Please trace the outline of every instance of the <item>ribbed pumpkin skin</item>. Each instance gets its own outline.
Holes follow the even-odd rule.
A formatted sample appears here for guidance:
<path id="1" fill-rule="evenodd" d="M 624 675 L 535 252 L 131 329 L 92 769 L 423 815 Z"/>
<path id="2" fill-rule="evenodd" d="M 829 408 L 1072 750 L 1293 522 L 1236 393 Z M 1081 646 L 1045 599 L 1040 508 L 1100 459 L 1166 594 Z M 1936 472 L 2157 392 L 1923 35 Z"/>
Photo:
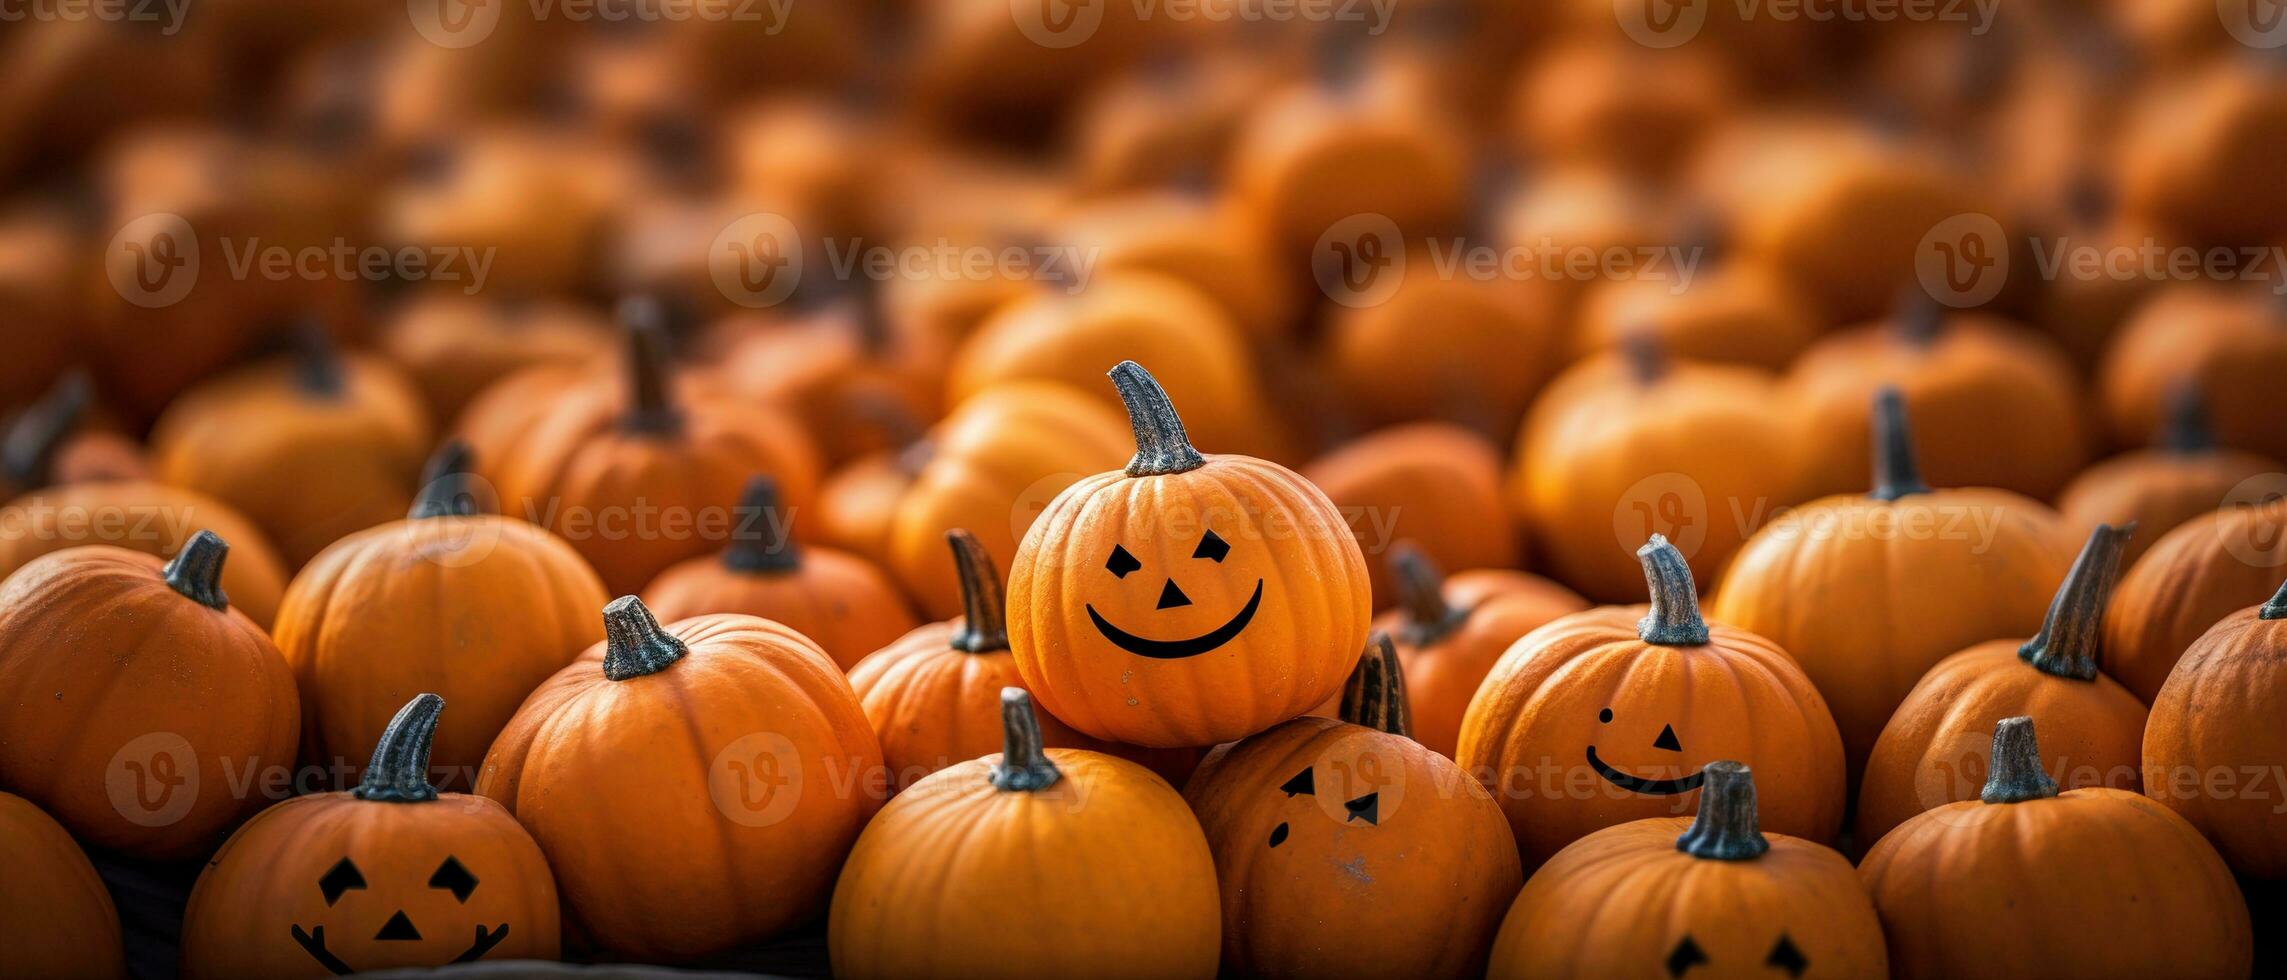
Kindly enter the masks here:
<path id="1" fill-rule="evenodd" d="M 667 621 L 711 614 L 743 614 L 774 620 L 813 640 L 844 670 L 917 626 L 902 594 L 881 570 L 854 555 L 823 548 L 803 548 L 799 554 L 800 567 L 781 573 L 748 573 L 725 568 L 721 555 L 700 556 L 671 566 L 644 590 L 642 598 L 660 620 Z"/>
<path id="2" fill-rule="evenodd" d="M 175 592 L 162 580 L 160 559 L 105 545 L 51 553 L 20 570 L 0 588 L 0 703 L 12 706 L 0 715 L 0 785 L 31 800 L 89 844 L 141 857 L 176 860 L 204 852 L 238 819 L 267 803 L 259 783 L 243 795 L 232 791 L 249 775 L 293 764 L 299 707 L 292 673 L 261 627 L 235 609 L 217 612 Z M 153 825 L 128 819 L 110 795 L 114 786 L 137 793 L 124 807 Z M 197 793 L 176 813 L 178 795 L 187 792 L 194 765 Z M 170 764 L 182 783 L 164 789 Z"/>
<path id="3" fill-rule="evenodd" d="M 2135 525 L 2138 532 L 2124 545 L 2121 568 L 2128 569 L 2169 531 L 2231 503 L 2231 494 L 2250 480 L 2265 474 L 2282 472 L 2282 464 L 2251 453 L 2222 450 L 2209 454 L 2189 455 L 2153 450 L 2126 454 L 2088 467 L 2059 497 L 2057 509 L 2064 519 L 2068 540 L 2083 540 L 2098 524 Z"/>
<path id="4" fill-rule="evenodd" d="M 602 948 L 637 960 L 682 961 L 770 937 L 820 912 L 841 858 L 882 799 L 882 760 L 877 740 L 840 669 L 813 643 L 778 624 L 748 616 L 703 616 L 666 625 L 690 652 L 658 673 L 615 682 L 604 677 L 601 643 L 543 683 L 519 709 L 486 758 L 476 791 L 502 803 L 536 838 L 555 872 L 569 921 Z M 773 775 L 792 780 L 753 796 L 755 780 Z"/>
<path id="5" fill-rule="evenodd" d="M 1524 877 L 1506 819 L 1491 797 L 1459 767 L 1411 739 L 1329 719 L 1305 716 L 1210 753 L 1184 791 L 1208 838 L 1222 887 L 1223 961 L 1228 972 L 1249 976 L 1336 977 L 1465 977 L 1481 970 L 1484 950 Z M 1351 819 L 1345 803 L 1375 793 L 1377 823 Z M 1286 794 L 1280 787 L 1306 768 L 1313 773 L 1314 792 L 1307 796 Z"/>
<path id="6" fill-rule="evenodd" d="M 0 959 L 15 976 L 95 979 L 126 977 L 120 922 L 108 890 L 76 842 L 64 828 L 26 799 L 0 792 L 0 866 L 7 868 L 8 887 L 0 890 Z"/>
<path id="7" fill-rule="evenodd" d="M 1456 761 L 1489 788 L 1507 813 L 1526 867 L 1537 867 L 1562 848 L 1596 830 L 1633 820 L 1693 813 L 1698 790 L 1663 797 L 1623 791 L 1597 775 L 1584 759 L 1591 745 L 1605 764 L 1630 775 L 1650 779 L 1682 778 L 1717 760 L 1741 761 L 1758 773 L 1763 828 L 1816 841 L 1833 840 L 1840 829 L 1846 799 L 1842 747 L 1824 699 L 1784 650 L 1765 638 L 1714 622 L 1707 646 L 1658 646 L 1641 641 L 1636 628 L 1649 606 L 1599 608 L 1564 617 L 1520 639 L 1492 670 L 1465 714 Z M 1654 746 L 1664 727 L 1672 726 L 1681 751 Z M 1608 707 L 1613 720 L 1599 721 Z"/>
<path id="8" fill-rule="evenodd" d="M 1664 963 L 1686 935 L 1702 950 L 1706 962 L 1689 968 L 1690 977 L 1768 978 L 1783 974 L 1766 962 L 1783 934 L 1809 965 L 1802 978 L 1883 978 L 1887 973 L 1881 924 L 1850 862 L 1831 849 L 1783 834 L 1765 834 L 1771 849 L 1750 861 L 1699 859 L 1676 850 L 1676 840 L 1693 821 L 1684 817 L 1634 821 L 1598 831 L 1561 850 L 1533 876 L 1516 898 L 1491 949 L 1489 978 L 1669 977 Z"/>
<path id="9" fill-rule="evenodd" d="M 1586 601 L 1558 584 L 1530 574 L 1503 570 L 1476 570 L 1457 573 L 1445 579 L 1443 595 L 1450 608 L 1469 611 L 1461 626 L 1428 646 L 1418 646 L 1405 639 L 1406 610 L 1397 608 L 1377 617 L 1372 627 L 1391 636 L 1402 663 L 1414 740 L 1449 758 L 1456 756 L 1464 714 L 1488 673 L 1516 640 L 1554 620 L 1587 609 Z"/>
<path id="10" fill-rule="evenodd" d="M 277 553 L 253 522 L 231 507 L 203 493 L 148 481 L 119 481 L 48 487 L 19 497 L 0 510 L 0 521 L 20 531 L 0 535 L 0 580 L 41 556 L 72 547 L 94 544 L 111 545 L 167 559 L 177 552 L 198 529 L 210 530 L 231 544 L 230 556 L 223 569 L 221 583 L 232 604 L 265 630 L 273 625 L 289 577 Z"/>
<path id="11" fill-rule="evenodd" d="M 2146 793 L 2186 818 L 2216 846 L 2233 868 L 2243 874 L 2266 879 L 2287 878 L 2287 833 L 2281 833 L 2277 781 L 2287 762 L 2287 682 L 2287 622 L 2260 620 L 2252 609 L 2230 616 L 2195 643 L 2178 662 L 2154 703 L 2143 741 Z M 2213 793 L 2204 789 L 2208 774 L 2224 770 L 2245 781 L 2250 767 L 2258 767 L 2268 775 L 2271 792 Z"/>
<path id="12" fill-rule="evenodd" d="M 1955 803 L 1918 815 L 1887 836 L 1863 859 L 1859 870 L 1883 923 L 1894 977 L 1959 977 L 2240 978 L 2248 976 L 2252 957 L 2250 917 L 2231 872 L 2192 826 L 2158 803 L 2119 789 L 2089 788 L 2016 804 Z"/>
<path id="13" fill-rule="evenodd" d="M 508 927 L 506 936 L 478 962 L 560 957 L 558 896 L 541 850 L 509 814 L 491 799 L 454 793 L 415 803 L 367 802 L 346 791 L 298 797 L 269 808 L 239 829 L 212 859 L 192 892 L 183 925 L 182 967 L 185 978 L 324 977 L 332 974 L 294 939 L 292 928 L 324 929 L 325 949 L 357 970 L 445 967 L 470 948 L 475 929 Z M 318 882 L 344 857 L 355 863 L 367 887 L 342 891 L 335 903 L 325 903 Z M 429 880 L 449 856 L 478 881 L 464 901 Z M 378 929 L 401 910 L 420 934 L 419 940 L 375 940 Z"/>
<path id="14" fill-rule="evenodd" d="M 926 624 L 863 659 L 849 671 L 849 680 L 880 740 L 894 790 L 901 791 L 923 777 L 953 765 L 997 752 L 1004 734 L 997 710 L 1003 688 L 1024 686 L 1012 654 L 1005 650 L 973 654 L 949 646 L 961 620 Z M 1101 743 L 1069 728 L 1044 711 L 1036 716 L 1046 745 L 1061 748 L 1095 748 Z"/>
<path id="15" fill-rule="evenodd" d="M 1201 468 L 1178 474 L 1130 478 L 1119 470 L 1082 479 L 1056 498 L 1030 529 L 1011 567 L 1008 610 L 1011 644 L 1027 686 L 1042 708 L 1078 730 L 1100 738 L 1150 747 L 1203 746 L 1242 737 L 1302 714 L 1339 691 L 1363 647 L 1370 613 L 1368 580 L 1362 557 L 1338 511 L 1317 488 L 1282 466 L 1249 457 L 1209 455 Z M 1215 650 L 1182 659 L 1152 659 L 1121 650 L 1095 628 L 1086 609 L 1091 606 L 1115 627 L 1155 639 L 1180 639 L 1206 635 L 1232 620 L 1248 603 L 1259 581 L 1263 593 L 1259 610 L 1239 634 Z M 1105 567 L 1115 545 L 1126 549 L 1142 566 L 1122 580 Z M 1223 562 L 1192 557 L 1209 529 L 1230 546 Z M 1154 608 L 1168 581 L 1178 582 L 1190 605 L 1163 610 Z"/>
<path id="16" fill-rule="evenodd" d="M 515 518 L 482 515 L 433 517 L 400 521 L 358 533 L 325 550 L 297 575 L 282 606 L 275 636 L 302 694 L 303 760 L 328 767 L 347 766 L 348 779 L 355 782 L 398 707 L 423 692 L 439 694 L 453 707 L 439 719 L 431 754 L 440 788 L 468 790 L 494 738 L 530 692 L 604 635 L 596 611 L 609 599 L 595 573 L 570 545 L 539 527 Z"/>
<path id="17" fill-rule="evenodd" d="M 1514 568 L 1521 560 L 1522 531 L 1508 513 L 1501 495 L 1501 462 L 1498 450 L 1484 437 L 1459 426 L 1442 423 L 1420 423 L 1386 428 L 1351 441 L 1300 470 L 1343 511 L 1359 541 L 1372 583 L 1374 609 L 1386 609 L 1399 600 L 1387 568 L 1386 553 L 1398 541 L 1409 541 L 1443 569 Z"/>
<path id="18" fill-rule="evenodd" d="M 1064 775 L 1045 790 L 1001 792 L 988 781 L 999 754 L 943 769 L 892 800 L 864 830 L 835 887 L 828 937 L 835 976 L 848 978 L 1037 977 L 1209 978 L 1216 975 L 1219 923 L 1215 871 L 1206 842 L 1180 795 L 1141 766 L 1094 752 L 1051 748 L 1046 755 Z"/>
<path id="19" fill-rule="evenodd" d="M 2122 575 L 2108 610 L 2105 631 L 2106 670 L 2147 703 L 2156 699 L 2179 656 L 2212 627 L 2238 610 L 2267 601 L 2287 575 L 2287 502 L 2253 507 L 2231 507 L 2191 520 L 2158 540 L 2139 562 Z"/>
<path id="20" fill-rule="evenodd" d="M 1910 691 L 1886 725 L 1871 752 L 1859 798 L 1856 841 L 1865 849 L 1913 815 L 1945 804 L 1977 799 L 1986 780 L 1992 733 L 2000 720 L 2023 715 L 2039 719 L 2043 767 L 2062 788 L 2103 786 L 2132 791 L 2139 789 L 2146 707 L 2117 682 L 2100 673 L 2092 682 L 2051 676 L 2018 658 L 2019 640 L 1983 643 L 1941 661 Z"/>

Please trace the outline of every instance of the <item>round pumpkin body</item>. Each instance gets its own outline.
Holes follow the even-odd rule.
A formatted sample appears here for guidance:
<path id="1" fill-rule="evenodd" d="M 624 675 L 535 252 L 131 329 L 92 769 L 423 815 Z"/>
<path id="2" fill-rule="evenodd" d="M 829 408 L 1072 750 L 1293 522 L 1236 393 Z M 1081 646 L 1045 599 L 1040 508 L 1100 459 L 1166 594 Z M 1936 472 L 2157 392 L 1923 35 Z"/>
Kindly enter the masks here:
<path id="1" fill-rule="evenodd" d="M 2123 577 L 2115 592 L 2105 627 L 2106 671 L 2147 703 L 2156 699 L 2177 660 L 2204 632 L 2236 611 L 2262 602 L 2272 594 L 2287 567 L 2287 501 L 2254 505 L 2236 504 L 2195 518 L 2161 537 Z"/>
<path id="2" fill-rule="evenodd" d="M 2143 737 L 2144 792 L 2191 822 L 2214 844 L 2234 870 L 2259 879 L 2287 879 L 2287 840 L 2279 833 L 2277 804 L 2271 794 L 2210 792 L 2204 780 L 2217 772 L 2277 774 L 2287 769 L 2287 733 L 2276 721 L 2287 708 L 2287 604 L 2276 597 L 2269 603 L 2232 614 L 2192 644 L 2176 664 L 2155 700 Z"/>
<path id="3" fill-rule="evenodd" d="M 890 567 L 890 543 L 893 523 L 899 504 L 915 478 L 921 459 L 910 465 L 904 462 L 905 452 L 886 450 L 860 457 L 830 474 L 820 486 L 814 526 L 817 539 L 829 546 L 844 550 L 886 569 Z"/>
<path id="4" fill-rule="evenodd" d="M 1675 174 L 1707 131 L 1729 109 L 1736 85 L 1725 61 L 1696 46 L 1650 47 L 1608 34 L 1572 37 L 1542 50 L 1515 79 L 1510 126 L 1518 144 L 1539 158 L 1605 169 L 1657 183 Z"/>
<path id="5" fill-rule="evenodd" d="M 9 870 L 10 887 L 0 892 L 0 959 L 21 975 L 96 980 L 126 977 L 120 921 L 108 889 L 77 843 L 63 827 L 25 798 L 0 792 L 0 859 Z"/>
<path id="6" fill-rule="evenodd" d="M 2134 106 L 2120 139 L 2120 166 L 2123 206 L 2168 228 L 2173 235 L 2203 242 L 2250 244 L 2274 242 L 2287 228 L 2287 196 L 2256 177 L 2287 148 L 2278 134 L 2287 123 L 2287 96 L 2267 66 L 2228 57 L 2212 57 L 2194 67 L 2150 86 L 2141 102 Z M 2236 26 L 2228 14 L 2218 14 L 2237 40 L 2259 47 L 2269 43 L 2262 14 L 2250 13 Z M 2241 33 L 2266 35 L 2263 44 L 2247 40 Z M 2226 189 L 2247 184 L 2244 193 Z"/>
<path id="7" fill-rule="evenodd" d="M 441 425 L 457 418 L 472 399 L 496 381 L 536 365 L 581 365 L 609 356 L 612 337 L 607 321 L 582 308 L 559 302 L 502 304 L 443 291 L 419 294 L 383 328 L 379 340 L 382 351 L 408 374 L 420 389 L 432 415 Z"/>
<path id="8" fill-rule="evenodd" d="M 1379 214 L 1406 232 L 1427 233 L 1447 226 L 1461 215 L 1467 202 L 1468 164 L 1465 141 L 1413 73 L 1385 66 L 1333 67 L 1325 84 L 1301 84 L 1268 95 L 1241 127 L 1230 153 L 1233 194 L 1270 234 L 1281 255 L 1300 257 L 1336 223 L 1355 215 Z"/>
<path id="9" fill-rule="evenodd" d="M 717 329 L 729 335 L 714 370 L 728 390 L 786 411 L 809 433 L 828 462 L 836 464 L 907 441 L 922 424 L 937 417 L 942 400 L 938 379 L 950 344 L 936 335 L 909 327 L 899 332 L 877 312 L 874 297 L 864 296 L 827 304 L 791 320 Z"/>
<path id="10" fill-rule="evenodd" d="M 2068 534 L 2081 534 L 2100 524 L 2134 524 L 2139 532 L 2123 552 L 2123 567 L 2132 567 L 2153 544 L 2173 529 L 2231 503 L 2234 492 L 2260 485 L 2258 478 L 2287 471 L 2287 465 L 2247 452 L 2228 450 L 2185 452 L 2169 448 L 2130 452 L 2096 464 L 2083 471 L 2061 494 L 2056 505 Z"/>
<path id="11" fill-rule="evenodd" d="M 1345 405 L 1375 424 L 1420 419 L 1451 420 L 1487 433 L 1510 433 L 1553 370 L 1559 355 L 1556 326 L 1512 280 L 1418 274 L 1402 277 L 1385 299 L 1342 306 L 1330 318 L 1328 342 L 1328 373 L 1346 396 Z M 1434 268 L 1435 256 L 1419 249 L 1406 260 L 1416 269 Z"/>
<path id="12" fill-rule="evenodd" d="M 1376 617 L 1374 628 L 1391 636 L 1403 664 L 1413 737 L 1427 748 L 1451 758 L 1456 756 L 1464 714 L 1487 675 L 1516 640 L 1555 620 L 1588 608 L 1585 600 L 1554 582 L 1525 573 L 1495 569 L 1465 570 L 1439 581 L 1433 566 L 1416 583 L 1400 570 L 1402 604 Z M 1393 565 L 1407 560 L 1402 552 L 1392 558 Z"/>
<path id="13" fill-rule="evenodd" d="M 0 367 L 0 414 L 35 400 L 67 368 L 84 325 L 84 315 L 72 300 L 71 284 L 83 283 L 90 272 L 86 267 L 87 250 L 62 214 L 12 209 L 0 219 L 0 301 L 16 312 L 11 337 L 11 355 Z"/>
<path id="14" fill-rule="evenodd" d="M 1686 283 L 1671 277 L 1644 275 L 1601 282 L 1589 290 L 1573 333 L 1574 350 L 1583 355 L 1620 346 L 1635 332 L 1649 332 L 1663 348 L 1680 359 L 1745 365 L 1775 371 L 1782 370 L 1814 342 L 1821 325 L 1815 307 L 1791 284 L 1764 265 L 1750 261 L 1721 260 L 1713 269 L 1702 269 Z"/>
<path id="15" fill-rule="evenodd" d="M 1183 194 L 1162 192 L 1127 195 L 1096 202 L 1066 217 L 1057 227 L 1060 239 L 1096 251 L 1095 268 L 1100 275 L 1131 271 L 1154 273 L 1188 283 L 1223 307 L 1248 338 L 1258 342 L 1292 333 L 1297 302 L 1262 230 L 1237 211 L 1212 200 Z"/>
<path id="16" fill-rule="evenodd" d="M 232 544 L 232 556 L 223 569 L 221 583 L 233 606 L 267 630 L 273 623 L 289 577 L 278 555 L 254 523 L 228 505 L 205 494 L 160 483 L 138 480 L 79 483 L 41 489 L 17 498 L 0 509 L 0 526 L 13 530 L 0 536 L 0 580 L 42 556 L 79 545 L 104 544 L 163 558 L 180 551 L 197 529 L 208 529 Z"/>
<path id="17" fill-rule="evenodd" d="M 2158 290 L 2130 316 L 2106 355 L 2098 381 L 2104 413 L 2115 439 L 2122 444 L 2139 444 L 2162 426 L 2176 392 L 2188 384 L 2200 391 L 2216 440 L 2222 445 L 2258 453 L 2273 459 L 2287 458 L 2287 426 L 2277 418 L 2275 377 L 2287 368 L 2287 331 L 2281 330 L 2274 296 L 2265 289 L 2235 289 L 2225 285 L 2177 285 Z"/>
<path id="18" fill-rule="evenodd" d="M 1376 609 L 1387 609 L 1399 601 L 1387 560 L 1398 541 L 1409 542 L 1441 567 L 1453 569 L 1501 569 L 1520 565 L 1522 532 L 1510 516 L 1501 495 L 1500 452 L 1485 437 L 1454 424 L 1427 422 L 1386 428 L 1351 441 L 1304 467 L 1300 473 L 1324 491 L 1346 518 L 1366 560 Z"/>

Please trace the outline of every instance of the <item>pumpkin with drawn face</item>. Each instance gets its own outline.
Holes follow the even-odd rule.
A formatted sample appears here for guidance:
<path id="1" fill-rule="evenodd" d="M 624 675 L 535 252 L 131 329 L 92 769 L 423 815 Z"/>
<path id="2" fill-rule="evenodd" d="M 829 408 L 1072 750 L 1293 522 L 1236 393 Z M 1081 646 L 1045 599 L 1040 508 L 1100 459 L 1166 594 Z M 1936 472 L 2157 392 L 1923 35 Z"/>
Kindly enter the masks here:
<path id="1" fill-rule="evenodd" d="M 1766 821 L 1781 832 L 1818 841 L 1832 840 L 1840 828 L 1845 798 L 1843 747 L 1827 703 L 1785 650 L 1756 633 L 1702 620 L 1690 570 L 1678 550 L 1660 535 L 1637 551 L 1651 591 L 1650 607 L 1601 607 L 1561 618 L 1519 639 L 1494 667 L 1464 715 L 1456 761 L 1491 788 L 1508 814 L 1528 867 L 1593 831 L 1628 821 L 1688 813 L 1705 778 L 1704 764 L 1715 759 L 1750 760 L 1774 788 L 1762 811 Z"/>
<path id="2" fill-rule="evenodd" d="M 555 959 L 560 952 L 558 900 L 552 877 L 539 846 L 501 805 L 484 797 L 436 791 L 428 782 L 431 743 L 444 700 L 426 692 L 404 705 L 384 730 L 361 783 L 353 790 L 297 797 L 266 810 L 235 833 L 210 862 L 193 890 L 184 920 L 182 969 L 185 977 L 322 977 L 366 970 L 437 967 L 480 961 Z"/>
<path id="3" fill-rule="evenodd" d="M 1369 609 L 1368 576 L 1358 547 L 1340 513 L 1322 492 L 1283 466 L 1241 455 L 1205 456 L 1192 447 L 1168 396 L 1144 369 L 1128 360 L 1110 372 L 1130 414 L 1139 450 L 1124 470 L 1099 474 L 1067 487 L 1032 525 L 1012 565 L 1009 593 L 1010 641 L 1026 684 L 1047 710 L 1088 735 L 1158 748 L 1205 745 L 1250 735 L 1307 711 L 1340 689 L 1366 637 Z"/>

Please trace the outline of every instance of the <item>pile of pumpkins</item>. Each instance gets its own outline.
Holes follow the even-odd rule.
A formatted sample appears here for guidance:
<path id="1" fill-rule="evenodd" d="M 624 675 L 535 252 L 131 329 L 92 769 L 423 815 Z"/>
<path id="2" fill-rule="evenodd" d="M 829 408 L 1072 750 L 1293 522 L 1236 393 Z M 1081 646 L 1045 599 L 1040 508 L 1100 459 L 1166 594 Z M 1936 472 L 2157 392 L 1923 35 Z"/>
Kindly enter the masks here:
<path id="1" fill-rule="evenodd" d="M 105 880 L 133 867 L 192 869 L 175 958 L 185 977 L 280 977 L 521 960 L 712 966 L 821 932 L 834 976 L 2249 976 L 2279 923 L 2252 917 L 2248 896 L 2287 876 L 2287 306 L 2256 284 L 2036 275 L 2033 256 L 1970 310 L 1916 277 L 1927 234 L 1971 214 L 2039 247 L 2085 242 L 2229 250 L 2286 243 L 2287 78 L 2187 15 L 2041 2 L 2005 40 L 1939 28 L 1710 21 L 1700 41 L 1660 50 L 1628 39 L 1607 2 L 1405 4 L 1390 37 L 1148 17 L 1119 3 L 1072 49 L 1035 43 L 1004 1 L 805 5 L 781 32 L 698 21 L 586 32 L 512 4 L 486 40 L 456 49 L 378 15 L 236 0 L 169 40 L 42 21 L 0 35 L 32 76 L 0 103 L 0 174 L 76 191 L 0 201 L 0 295 L 11 309 L 0 414 L 0 975 L 122 976 L 137 957 Z M 234 275 L 235 250 L 333 241 L 487 257 L 487 284 Z M 1443 273 L 1454 243 L 1578 256 L 1689 248 L 1691 275 Z M 845 273 L 830 260 L 850 247 L 1083 256 L 1084 275 Z M 1323 235 L 1362 215 L 1395 229 L 1399 275 L 1367 295 L 1327 285 Z M 782 227 L 801 281 L 766 303 L 723 283 L 723 234 Z M 149 215 L 175 216 L 209 261 L 187 293 L 162 304 L 117 285 L 162 232 Z M 150 77 L 70 120 L 57 95 L 110 59 Z M 202 105 L 236 99 L 249 122 L 220 123 Z"/>

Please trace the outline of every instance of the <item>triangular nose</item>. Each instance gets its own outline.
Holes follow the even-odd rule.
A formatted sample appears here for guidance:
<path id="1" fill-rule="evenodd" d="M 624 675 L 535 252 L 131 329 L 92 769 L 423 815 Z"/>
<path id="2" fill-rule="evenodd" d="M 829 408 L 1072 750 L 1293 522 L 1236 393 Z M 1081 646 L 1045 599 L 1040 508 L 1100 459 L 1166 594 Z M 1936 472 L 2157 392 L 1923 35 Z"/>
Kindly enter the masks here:
<path id="1" fill-rule="evenodd" d="M 1673 730 L 1672 725 L 1664 725 L 1662 731 L 1653 744 L 1655 748 L 1671 751 L 1681 751 L 1680 742 Z"/>
<path id="2" fill-rule="evenodd" d="M 1191 601 L 1171 578 L 1166 581 L 1155 609 L 1162 610 L 1190 605 Z"/>
<path id="3" fill-rule="evenodd" d="M 391 917 L 374 937 L 375 941 L 416 941 L 423 938 L 405 913 L 400 909 Z"/>

